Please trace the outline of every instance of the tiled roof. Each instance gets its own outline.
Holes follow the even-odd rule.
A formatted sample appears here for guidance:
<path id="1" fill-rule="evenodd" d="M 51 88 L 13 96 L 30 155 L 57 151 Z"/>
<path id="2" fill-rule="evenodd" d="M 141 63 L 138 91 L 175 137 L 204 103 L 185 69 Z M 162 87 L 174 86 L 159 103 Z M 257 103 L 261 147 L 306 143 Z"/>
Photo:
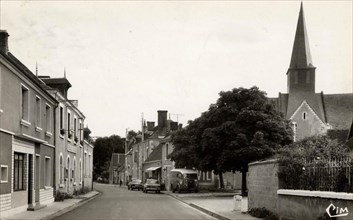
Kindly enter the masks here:
<path id="1" fill-rule="evenodd" d="M 159 144 L 152 152 L 146 160 L 145 163 L 148 162 L 159 160 L 163 159 L 162 158 L 162 148 L 163 144 Z"/>
<path id="2" fill-rule="evenodd" d="M 353 118 L 353 93 L 348 93 L 350 94 L 334 94 L 324 95 L 323 97 L 325 110 L 327 121 L 333 128 L 334 129 L 350 129 L 352 125 L 351 125 Z"/>

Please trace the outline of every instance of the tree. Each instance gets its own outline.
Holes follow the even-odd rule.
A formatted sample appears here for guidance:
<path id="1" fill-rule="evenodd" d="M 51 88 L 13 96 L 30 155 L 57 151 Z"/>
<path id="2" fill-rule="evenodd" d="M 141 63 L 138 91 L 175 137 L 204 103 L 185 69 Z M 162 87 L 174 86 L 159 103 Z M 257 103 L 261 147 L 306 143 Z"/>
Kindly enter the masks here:
<path id="1" fill-rule="evenodd" d="M 124 139 L 117 135 L 112 135 L 109 137 L 103 137 L 97 138 L 94 144 L 94 172 L 95 176 L 101 176 L 109 167 L 106 162 L 111 160 L 111 157 L 112 153 L 125 153 L 124 143 Z"/>
<path id="2" fill-rule="evenodd" d="M 211 105 L 207 111 L 203 113 L 200 117 L 190 122 L 187 127 L 178 132 L 171 138 L 174 145 L 174 150 L 170 157 L 176 162 L 176 166 L 194 167 L 201 170 L 209 171 L 213 170 L 215 173 L 220 175 L 220 180 L 221 188 L 223 188 L 223 180 L 222 173 L 228 171 L 238 171 L 242 172 L 242 194 L 246 195 L 246 173 L 250 162 L 263 159 L 274 155 L 275 151 L 283 146 L 292 142 L 292 131 L 288 123 L 279 112 L 276 111 L 273 105 L 267 98 L 265 93 L 261 91 L 256 87 L 249 88 L 251 89 L 238 88 L 225 92 L 220 92 L 220 96 L 216 103 Z"/>

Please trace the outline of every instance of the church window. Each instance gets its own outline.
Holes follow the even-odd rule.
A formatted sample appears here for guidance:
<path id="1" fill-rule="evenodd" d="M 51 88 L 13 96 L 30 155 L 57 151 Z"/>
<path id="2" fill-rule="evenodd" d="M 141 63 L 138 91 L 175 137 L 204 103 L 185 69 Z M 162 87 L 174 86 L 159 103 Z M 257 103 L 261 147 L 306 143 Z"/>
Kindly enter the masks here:
<path id="1" fill-rule="evenodd" d="M 293 76 L 294 74 L 294 83 L 297 84 L 298 84 L 298 72 L 296 71 L 295 70 Z"/>
<path id="2" fill-rule="evenodd" d="M 307 114 L 308 113 L 304 112 L 302 114 L 302 119 L 305 120 L 307 119 Z"/>
<path id="3" fill-rule="evenodd" d="M 309 84 L 310 82 L 310 71 L 307 71 L 306 76 L 306 83 Z"/>

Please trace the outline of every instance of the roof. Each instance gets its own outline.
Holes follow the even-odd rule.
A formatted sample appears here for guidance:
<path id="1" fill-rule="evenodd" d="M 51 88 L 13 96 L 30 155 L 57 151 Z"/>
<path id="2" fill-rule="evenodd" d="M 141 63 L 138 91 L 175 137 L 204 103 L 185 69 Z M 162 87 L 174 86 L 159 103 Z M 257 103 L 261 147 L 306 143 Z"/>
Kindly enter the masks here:
<path id="1" fill-rule="evenodd" d="M 152 152 L 146 160 L 145 163 L 148 162 L 156 161 L 158 160 L 162 160 L 162 148 L 163 144 L 159 144 Z"/>
<path id="2" fill-rule="evenodd" d="M 327 121 L 333 128 L 334 129 L 350 129 L 352 125 L 351 125 L 353 118 L 353 93 L 349 93 L 345 94 L 333 94 L 323 95 L 323 98 Z"/>
<path id="3" fill-rule="evenodd" d="M 197 174 L 197 171 L 196 170 L 188 169 L 172 169 L 171 172 L 174 171 L 178 171 L 182 173 L 183 174 Z"/>
<path id="4" fill-rule="evenodd" d="M 40 90 L 46 94 L 47 94 L 50 99 L 54 102 L 57 103 L 57 100 L 56 100 L 48 93 L 44 87 L 45 84 L 34 75 L 28 68 L 11 53 L 9 51 L 7 54 L 0 50 L 0 54 L 8 60 L 6 61 L 8 61 L 21 71 L 26 77 L 36 85 L 38 86 Z"/>
<path id="5" fill-rule="evenodd" d="M 289 68 L 300 68 L 313 67 L 312 62 L 311 56 L 308 39 L 306 28 L 304 14 L 303 9 L 303 5 L 301 2 L 301 5 L 298 19 L 296 32 L 293 47 L 291 59 Z"/>

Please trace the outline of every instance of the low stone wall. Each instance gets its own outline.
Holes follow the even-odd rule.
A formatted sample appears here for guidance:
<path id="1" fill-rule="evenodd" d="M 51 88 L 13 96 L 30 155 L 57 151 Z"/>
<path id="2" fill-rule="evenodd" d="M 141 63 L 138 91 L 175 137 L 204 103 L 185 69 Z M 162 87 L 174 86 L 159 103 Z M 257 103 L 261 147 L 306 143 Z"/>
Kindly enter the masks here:
<path id="1" fill-rule="evenodd" d="M 249 168 L 247 180 L 248 192 L 248 204 L 249 210 L 252 208 L 260 208 L 264 207 L 272 212 L 277 213 L 278 202 L 278 198 L 277 191 L 279 188 L 278 178 L 277 175 L 278 169 L 277 160 L 266 160 L 268 161 L 255 162 L 249 164 Z"/>
<path id="2" fill-rule="evenodd" d="M 353 219 L 353 194 L 349 193 L 344 193 L 328 192 L 318 191 L 296 190 L 282 190 L 278 190 L 278 215 L 283 219 L 316 219 L 326 213 L 326 209 L 332 204 L 332 205 L 337 208 L 333 210 L 333 213 L 338 214 L 342 214 L 346 213 L 345 210 L 352 212 L 345 216 L 340 217 L 340 219 Z"/>

